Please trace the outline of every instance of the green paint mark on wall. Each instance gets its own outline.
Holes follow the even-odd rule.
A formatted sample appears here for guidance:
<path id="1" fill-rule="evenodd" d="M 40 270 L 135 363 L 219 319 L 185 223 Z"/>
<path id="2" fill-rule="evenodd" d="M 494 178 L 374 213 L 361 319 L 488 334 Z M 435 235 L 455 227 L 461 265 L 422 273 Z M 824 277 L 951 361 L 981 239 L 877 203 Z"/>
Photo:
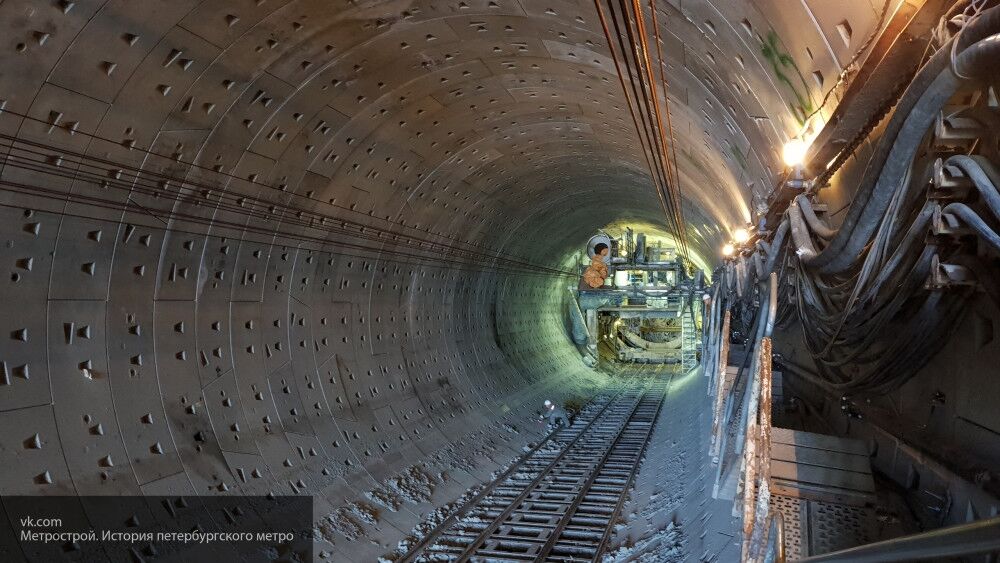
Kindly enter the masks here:
<path id="1" fill-rule="evenodd" d="M 730 144 L 730 151 L 732 155 L 737 162 L 745 172 L 748 168 L 748 163 L 745 156 L 742 152 L 740 148 L 734 144 Z"/>
<path id="2" fill-rule="evenodd" d="M 804 125 L 807 118 L 814 108 L 808 93 L 808 87 L 801 73 L 791 56 L 780 48 L 778 34 L 772 30 L 768 35 L 766 40 L 761 44 L 762 54 L 771 64 L 772 69 L 777 79 L 788 87 L 795 99 L 795 103 L 789 103 L 789 108 L 800 125 Z M 798 77 L 802 90 L 788 75 L 793 74 Z"/>

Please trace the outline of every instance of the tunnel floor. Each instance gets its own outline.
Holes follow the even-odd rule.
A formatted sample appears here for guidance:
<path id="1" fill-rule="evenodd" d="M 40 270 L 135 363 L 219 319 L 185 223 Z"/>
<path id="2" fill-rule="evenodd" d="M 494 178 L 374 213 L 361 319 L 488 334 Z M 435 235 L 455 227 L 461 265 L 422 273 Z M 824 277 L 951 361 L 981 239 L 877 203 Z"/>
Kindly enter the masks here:
<path id="1" fill-rule="evenodd" d="M 473 486 L 443 510 L 437 510 L 412 530 L 395 552 L 382 555 L 386 561 L 432 561 L 468 557 L 506 560 L 603 561 L 638 561 L 731 560 L 738 557 L 737 522 L 731 515 L 732 502 L 711 499 L 712 466 L 708 454 L 711 425 L 711 406 L 700 367 L 681 374 L 679 367 L 646 365 L 626 367 L 579 412 L 571 427 L 525 443 L 521 454 L 513 457 L 488 479 Z"/>
<path id="2" fill-rule="evenodd" d="M 699 367 L 673 379 L 663 408 L 657 421 L 633 489 L 622 513 L 622 522 L 617 525 L 604 561 L 619 563 L 627 562 L 736 561 L 740 558 L 739 521 L 732 517 L 733 501 L 712 498 L 712 486 L 715 468 L 708 453 L 712 423 L 711 402 L 706 390 L 702 369 Z"/>

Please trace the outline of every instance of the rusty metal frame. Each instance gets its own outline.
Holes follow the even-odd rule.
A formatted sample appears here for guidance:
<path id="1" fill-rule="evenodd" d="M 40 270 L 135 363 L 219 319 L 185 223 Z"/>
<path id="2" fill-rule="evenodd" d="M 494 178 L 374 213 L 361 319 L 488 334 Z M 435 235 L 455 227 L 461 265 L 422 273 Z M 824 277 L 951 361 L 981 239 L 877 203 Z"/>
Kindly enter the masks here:
<path id="1" fill-rule="evenodd" d="M 759 425 L 757 462 L 759 471 L 759 482 L 756 498 L 756 506 L 753 513 L 752 531 L 749 540 L 749 554 L 752 560 L 758 560 L 764 553 L 767 541 L 768 516 L 770 512 L 770 461 L 772 426 L 772 367 L 771 363 L 772 343 L 770 336 L 762 338 L 759 362 L 760 370 Z"/>
<path id="2" fill-rule="evenodd" d="M 768 516 L 770 512 L 770 461 L 772 418 L 772 368 L 771 364 L 772 342 L 770 337 L 763 337 L 759 348 L 757 366 L 752 383 L 740 477 L 734 508 L 737 514 L 742 514 L 742 526 L 743 534 L 742 547 L 743 561 L 756 561 L 765 551 L 767 539 Z"/>
<path id="3" fill-rule="evenodd" d="M 728 392 L 729 379 L 727 375 L 729 347 L 729 339 L 731 319 L 731 311 L 727 309 L 725 313 L 721 334 L 720 351 L 716 371 L 716 393 L 713 410 L 713 419 L 712 436 L 710 448 L 710 454 L 715 462 L 720 454 L 721 432 L 721 421 L 724 399 Z"/>

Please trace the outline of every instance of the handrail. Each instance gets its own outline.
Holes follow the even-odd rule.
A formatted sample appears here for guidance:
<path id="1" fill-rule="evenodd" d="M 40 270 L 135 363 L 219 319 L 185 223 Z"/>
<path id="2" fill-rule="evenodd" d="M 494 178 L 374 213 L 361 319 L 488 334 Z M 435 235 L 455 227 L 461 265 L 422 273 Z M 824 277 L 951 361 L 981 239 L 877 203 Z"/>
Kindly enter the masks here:
<path id="1" fill-rule="evenodd" d="M 927 560 L 995 552 L 1000 550 L 1000 516 L 977 521 L 869 544 L 825 554 L 813 556 L 800 560 L 804 563 L 825 562 L 837 562 L 866 563 Z"/>
<path id="2" fill-rule="evenodd" d="M 786 563 L 785 531 L 783 514 L 779 511 L 770 511 L 767 522 L 768 530 L 767 535 L 768 541 L 765 547 L 762 559 L 764 563 Z M 773 537 L 771 534 L 772 524 L 775 531 Z"/>

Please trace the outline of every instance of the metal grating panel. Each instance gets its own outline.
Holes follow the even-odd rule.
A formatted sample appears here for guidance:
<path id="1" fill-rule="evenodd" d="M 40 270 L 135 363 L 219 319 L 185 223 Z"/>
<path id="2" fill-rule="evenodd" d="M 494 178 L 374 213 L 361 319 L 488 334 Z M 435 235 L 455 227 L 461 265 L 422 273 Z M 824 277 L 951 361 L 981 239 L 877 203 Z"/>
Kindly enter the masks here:
<path id="1" fill-rule="evenodd" d="M 785 545 L 788 559 L 793 560 L 812 555 L 816 555 L 869 543 L 873 541 L 871 530 L 875 529 L 874 524 L 873 512 L 871 508 L 824 502 L 783 495 L 772 495 L 771 500 L 773 507 L 783 515 L 785 532 Z"/>
<path id="2" fill-rule="evenodd" d="M 873 528 L 872 510 L 869 508 L 814 501 L 809 501 L 810 547 L 811 554 L 821 554 L 869 543 L 873 540 L 870 532 Z"/>

